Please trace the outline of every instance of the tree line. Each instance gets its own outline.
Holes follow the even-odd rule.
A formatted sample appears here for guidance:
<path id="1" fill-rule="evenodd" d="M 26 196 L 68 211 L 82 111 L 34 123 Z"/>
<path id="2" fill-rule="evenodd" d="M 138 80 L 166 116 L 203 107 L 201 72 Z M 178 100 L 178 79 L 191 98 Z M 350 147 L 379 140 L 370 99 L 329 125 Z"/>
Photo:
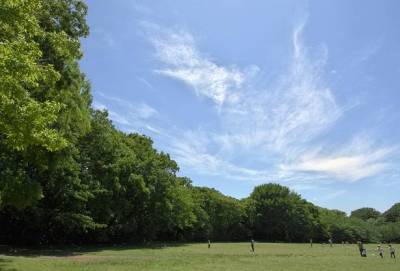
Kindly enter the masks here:
<path id="1" fill-rule="evenodd" d="M 177 176 L 179 166 L 168 154 L 155 150 L 151 138 L 134 133 L 124 133 L 115 128 L 104 110 L 95 110 L 91 105 L 92 100 L 89 82 L 80 70 L 79 61 L 82 57 L 79 41 L 90 33 L 86 22 L 87 6 L 81 0 L 3 0 L 0 4 L 0 243 L 20 245 L 118 243 L 162 241 L 238 241 L 252 239 L 268 241 L 303 242 L 308 240 L 323 241 L 331 238 L 335 241 L 400 241 L 400 204 L 396 204 L 383 214 L 371 208 L 364 208 L 353 211 L 350 217 L 341 211 L 324 209 L 314 205 L 284 186 L 269 183 L 257 186 L 248 198 L 239 200 L 222 194 L 214 189 L 194 186 L 189 178 Z"/>

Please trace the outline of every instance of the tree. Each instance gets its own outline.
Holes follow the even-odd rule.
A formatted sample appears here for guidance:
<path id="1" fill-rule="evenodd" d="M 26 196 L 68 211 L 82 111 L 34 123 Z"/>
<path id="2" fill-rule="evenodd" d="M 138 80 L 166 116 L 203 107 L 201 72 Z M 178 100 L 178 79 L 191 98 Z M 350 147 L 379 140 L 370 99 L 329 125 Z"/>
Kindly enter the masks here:
<path id="1" fill-rule="evenodd" d="M 3 0 L 0 5 L 0 243 L 36 244 L 105 243 L 145 242 L 156 240 L 246 240 L 252 235 L 259 240 L 288 241 L 325 240 L 330 237 L 337 241 L 399 241 L 400 203 L 394 205 L 382 215 L 371 207 L 353 211 L 351 218 L 341 211 L 324 209 L 315 206 L 287 188 L 277 184 L 264 184 L 256 187 L 248 199 L 239 200 L 225 195 L 214 189 L 194 186 L 188 177 L 177 177 L 179 166 L 169 155 L 154 148 L 151 138 L 135 133 L 125 134 L 114 127 L 106 111 L 92 110 L 91 105 L 90 85 L 79 67 L 79 61 L 82 56 L 79 40 L 89 34 L 85 18 L 88 9 L 81 0 Z"/>
<path id="2" fill-rule="evenodd" d="M 91 98 L 88 84 L 79 70 L 78 60 L 81 56 L 79 38 L 87 34 L 87 26 L 84 20 L 86 13 L 86 7 L 81 1 L 71 0 L 32 0 L 4 0 L 0 5 L 0 80 L 0 143 L 2 152 L 0 167 L 1 174 L 0 187 L 0 207 L 11 206 L 22 208 L 32 205 L 44 198 L 42 187 L 52 181 L 49 177 L 55 177 L 54 173 L 47 172 L 50 167 L 45 164 L 46 160 L 57 161 L 76 168 L 76 164 L 72 165 L 77 150 L 73 144 L 89 130 L 89 114 Z M 66 164 L 61 157 L 65 157 Z"/>
<path id="3" fill-rule="evenodd" d="M 5 142 L 7 146 L 17 150 L 23 150 L 32 145 L 41 146 L 49 150 L 58 150 L 66 145 L 66 141 L 58 131 L 52 127 L 56 120 L 58 114 L 64 106 L 61 102 L 50 99 L 38 100 L 34 98 L 34 93 L 55 87 L 56 82 L 60 79 L 60 75 L 49 62 L 44 60 L 44 54 L 40 47 L 40 41 L 51 37 L 56 49 L 61 50 L 65 47 L 68 40 L 66 35 L 46 32 L 40 25 L 39 17 L 43 8 L 42 1 L 36 0 L 3 0 L 0 5 L 0 129 L 1 140 Z"/>
<path id="4" fill-rule="evenodd" d="M 383 213 L 383 217 L 384 215 L 386 221 L 393 222 L 400 222 L 400 203 L 397 203 L 395 204 L 385 212 Z"/>
<path id="5" fill-rule="evenodd" d="M 91 99 L 89 85 L 80 71 L 78 62 L 81 56 L 79 39 L 88 33 L 85 21 L 86 7 L 81 1 L 71 0 L 35 0 L 31 1 L 23 0 L 12 1 L 6 0 L 0 3 L 0 67 L 2 71 L 0 77 L 0 208 L 7 208 L 6 213 L 18 214 L 28 220 L 40 221 L 42 230 L 37 233 L 37 241 L 43 239 L 56 241 L 59 237 L 68 238 L 70 233 L 84 232 L 96 225 L 85 211 L 85 204 L 92 195 L 87 186 L 81 182 L 78 160 L 79 154 L 76 144 L 90 129 L 90 107 Z M 11 226 L 18 230 L 19 223 Z M 27 236 L 19 235 L 21 239 Z M 21 225 L 25 220 L 20 220 Z"/>
<path id="6" fill-rule="evenodd" d="M 373 208 L 363 207 L 365 208 L 362 208 L 352 211 L 350 217 L 357 218 L 364 220 L 373 219 L 377 219 L 381 214 L 380 212 Z"/>
<path id="7" fill-rule="evenodd" d="M 190 180 L 176 176 L 177 164 L 166 154 L 157 152 L 152 146 L 152 142 L 149 138 L 136 134 L 125 134 L 115 129 L 105 111 L 93 111 L 91 130 L 82 140 L 80 145 L 81 155 L 81 179 L 90 189 L 94 195 L 88 202 L 88 209 L 96 223 L 106 226 L 100 230 L 101 234 L 92 234 L 102 241 L 116 240 L 125 241 L 139 241 L 152 240 L 157 238 L 170 239 L 179 239 L 192 224 L 195 219 L 193 212 L 193 199 L 189 189 Z"/>
<path id="8" fill-rule="evenodd" d="M 214 189 L 203 187 L 193 187 L 192 190 L 193 196 L 195 203 L 195 212 L 197 220 L 192 230 L 196 233 L 195 238 L 201 240 L 209 239 L 222 241 L 235 240 L 244 240 L 247 236 L 247 229 L 245 224 L 246 220 L 244 207 L 241 201 L 224 195 Z"/>
<path id="9" fill-rule="evenodd" d="M 315 227 L 318 223 L 318 211 L 313 206 L 302 199 L 299 195 L 280 185 L 271 183 L 257 186 L 250 196 L 247 203 L 247 209 L 249 214 L 250 224 L 255 238 L 263 240 L 274 241 L 304 241 L 311 237 L 316 230 Z"/>

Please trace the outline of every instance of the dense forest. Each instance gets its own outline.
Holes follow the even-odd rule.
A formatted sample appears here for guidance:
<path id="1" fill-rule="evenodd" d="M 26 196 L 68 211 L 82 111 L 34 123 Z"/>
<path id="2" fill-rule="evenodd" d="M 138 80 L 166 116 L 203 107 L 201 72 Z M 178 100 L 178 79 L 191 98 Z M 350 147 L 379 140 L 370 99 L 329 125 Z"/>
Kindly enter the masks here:
<path id="1" fill-rule="evenodd" d="M 150 138 L 135 133 L 127 134 L 115 129 L 106 111 L 95 110 L 91 105 L 90 85 L 84 74 L 80 71 L 79 61 L 82 57 L 79 41 L 90 33 L 85 18 L 88 9 L 81 0 L 2 0 L 0 4 L 0 243 L 26 245 L 151 242 L 149 241 L 237 241 L 251 238 L 266 241 L 303 242 L 310 240 L 324 242 L 331 237 L 336 242 L 362 240 L 366 242 L 383 241 L 400 242 L 400 202 L 382 214 L 373 208 L 363 208 L 353 211 L 349 217 L 344 212 L 321 208 L 303 199 L 296 193 L 281 185 L 268 183 L 255 187 L 249 197 L 241 200 L 226 196 L 214 189 L 194 186 L 189 178 L 177 176 L 179 168 L 169 155 L 155 149 Z"/>

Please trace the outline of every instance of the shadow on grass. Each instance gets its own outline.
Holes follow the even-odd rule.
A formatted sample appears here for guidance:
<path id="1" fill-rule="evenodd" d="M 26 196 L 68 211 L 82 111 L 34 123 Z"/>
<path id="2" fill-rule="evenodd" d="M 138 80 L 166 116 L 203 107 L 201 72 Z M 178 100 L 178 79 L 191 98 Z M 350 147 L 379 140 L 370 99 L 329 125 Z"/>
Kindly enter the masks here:
<path id="1" fill-rule="evenodd" d="M 120 251 L 142 249 L 163 249 L 171 247 L 178 247 L 187 246 L 187 243 L 151 243 L 153 244 L 141 245 L 113 245 L 79 246 L 57 246 L 51 247 L 47 246 L 41 247 L 14 247 L 6 245 L 0 245 L 0 256 L 13 256 L 36 257 L 40 257 L 44 256 L 53 257 L 64 257 L 84 255 L 84 254 L 93 252 L 110 251 Z M 0 271 L 7 270 L 9 269 L 1 269 L 2 265 L 2 261 L 8 261 L 4 259 L 0 259 Z"/>
<path id="2" fill-rule="evenodd" d="M 7 267 L 7 264 L 11 262 L 11 260 L 5 259 L 0 258 L 0 271 L 17 271 L 17 269 L 13 268 L 11 268 Z"/>

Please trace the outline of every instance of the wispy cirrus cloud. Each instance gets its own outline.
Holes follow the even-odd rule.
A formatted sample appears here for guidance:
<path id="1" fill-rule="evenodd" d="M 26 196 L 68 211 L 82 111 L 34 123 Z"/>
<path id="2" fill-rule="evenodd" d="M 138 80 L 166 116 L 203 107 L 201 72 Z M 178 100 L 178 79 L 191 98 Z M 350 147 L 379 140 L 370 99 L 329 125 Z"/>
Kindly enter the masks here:
<path id="1" fill-rule="evenodd" d="M 108 115 L 111 120 L 115 123 L 121 124 L 124 125 L 129 125 L 130 123 L 125 117 L 112 110 L 104 104 L 97 101 L 94 101 L 93 103 L 93 107 L 94 109 L 104 111 L 104 110 L 108 112 Z"/>
<path id="2" fill-rule="evenodd" d="M 292 38 L 293 44 L 293 56 L 288 68 L 276 82 L 272 82 L 268 85 L 254 89 L 251 95 L 244 93 L 237 103 L 223 112 L 222 118 L 227 125 L 227 129 L 233 136 L 233 144 L 254 146 L 258 148 L 262 146 L 265 151 L 275 151 L 288 153 L 290 145 L 299 145 L 312 139 L 328 128 L 342 115 L 343 109 L 338 106 L 330 88 L 322 78 L 327 51 L 323 49 L 318 56 L 318 61 L 311 61 L 307 51 L 302 44 L 301 35 L 305 24 L 300 24 L 294 29 Z"/>
<path id="3" fill-rule="evenodd" d="M 106 100 L 110 102 L 110 101 L 123 108 L 125 113 L 130 116 L 136 118 L 142 119 L 146 119 L 157 116 L 158 115 L 158 111 L 154 108 L 144 102 L 138 102 L 134 103 L 120 98 L 107 95 L 101 92 L 96 92 L 100 95 L 99 96 Z M 99 104 L 100 103 L 96 101 L 96 103 L 98 103 Z"/>
<path id="4" fill-rule="evenodd" d="M 256 71 L 258 67 L 252 67 L 246 71 L 242 71 L 234 66 L 228 66 L 219 65 L 200 52 L 196 46 L 193 36 L 187 32 L 182 30 L 173 31 L 148 23 L 143 23 L 146 29 L 151 32 L 151 42 L 155 48 L 158 59 L 165 64 L 165 68 L 157 69 L 156 72 L 161 74 L 181 81 L 194 89 L 197 95 L 206 97 L 212 100 L 217 106 L 221 106 L 227 101 L 236 100 L 235 91 L 242 86 L 246 79 L 247 73 Z"/>
<path id="5" fill-rule="evenodd" d="M 93 102 L 93 108 L 100 110 L 107 110 L 110 118 L 113 122 L 123 126 L 123 130 L 131 132 L 137 132 L 140 130 L 145 129 L 152 132 L 156 134 L 160 133 L 159 129 L 147 123 L 149 121 L 158 117 L 159 113 L 156 109 L 144 102 L 138 102 L 134 103 L 117 97 L 107 95 L 101 92 L 96 92 L 98 97 L 100 97 Z M 102 99 L 102 102 L 98 101 Z"/>
<path id="6" fill-rule="evenodd" d="M 218 154 L 210 152 L 210 145 L 214 144 L 213 138 L 208 134 L 196 131 L 187 131 L 177 136 L 171 136 L 171 139 L 168 151 L 173 154 L 174 159 L 177 159 L 182 166 L 201 174 L 216 176 L 223 176 L 233 180 L 250 181 L 259 183 L 264 181 L 271 176 L 271 172 L 268 170 L 260 170 L 252 169 L 236 165 Z"/>
<path id="7" fill-rule="evenodd" d="M 386 170 L 391 168 L 391 163 L 385 159 L 394 153 L 396 149 L 395 147 L 389 148 L 373 148 L 368 141 L 367 144 L 364 138 L 364 146 L 360 148 L 358 141 L 350 143 L 350 145 L 332 152 L 331 154 L 311 153 L 306 153 L 304 154 L 292 164 L 286 165 L 282 165 L 281 169 L 286 172 L 290 172 L 296 174 L 300 172 L 309 173 L 313 175 L 320 175 L 326 178 L 334 177 L 336 179 L 346 180 L 352 182 L 360 180 L 367 177 L 373 176 Z"/>
<path id="8" fill-rule="evenodd" d="M 206 131 L 202 129 L 178 131 L 176 136 L 170 135 L 168 150 L 180 164 L 200 174 L 219 176 L 231 179 L 260 182 L 271 181 L 295 180 L 297 186 L 308 187 L 319 181 L 357 181 L 378 174 L 391 168 L 388 158 L 395 148 L 375 147 L 370 139 L 366 140 L 363 149 L 353 142 L 347 145 L 323 142 L 319 139 L 336 124 L 347 110 L 339 105 L 331 88 L 324 78 L 328 52 L 327 47 L 321 46 L 311 53 L 302 40 L 305 21 L 295 26 L 292 35 L 292 57 L 287 69 L 283 71 L 278 79 L 263 85 L 258 85 L 251 80 L 261 74 L 259 67 L 240 69 L 234 66 L 226 66 L 218 64 L 209 57 L 201 53 L 192 35 L 181 29 L 175 31 L 145 23 L 145 28 L 150 30 L 151 41 L 155 49 L 155 56 L 165 66 L 155 70 L 159 73 L 183 82 L 199 95 L 212 99 L 219 109 L 217 115 L 222 126 Z M 322 150 L 330 150 L 329 154 Z"/>

